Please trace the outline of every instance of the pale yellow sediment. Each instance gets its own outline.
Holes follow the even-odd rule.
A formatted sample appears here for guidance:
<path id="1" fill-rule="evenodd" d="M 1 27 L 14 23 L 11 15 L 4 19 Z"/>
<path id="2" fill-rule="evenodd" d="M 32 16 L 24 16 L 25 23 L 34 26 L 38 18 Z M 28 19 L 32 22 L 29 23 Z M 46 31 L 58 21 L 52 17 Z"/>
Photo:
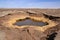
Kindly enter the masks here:
<path id="1" fill-rule="evenodd" d="M 54 27 L 58 24 L 57 23 L 51 20 L 49 20 L 49 19 L 42 16 L 41 17 L 37 17 L 33 15 L 34 16 L 30 16 L 25 14 L 19 14 L 15 15 L 14 13 L 13 17 L 9 18 L 11 19 L 6 22 L 5 22 L 1 24 L 7 27 L 14 28 L 19 28 L 32 27 L 33 29 L 33 26 L 28 25 L 22 26 L 12 25 L 17 21 L 15 20 L 26 19 L 24 18 L 28 17 L 33 20 L 39 21 L 46 22 L 49 24 L 45 26 L 40 27 L 42 26 L 34 26 L 34 29 L 39 30 L 43 32 L 49 28 Z"/>

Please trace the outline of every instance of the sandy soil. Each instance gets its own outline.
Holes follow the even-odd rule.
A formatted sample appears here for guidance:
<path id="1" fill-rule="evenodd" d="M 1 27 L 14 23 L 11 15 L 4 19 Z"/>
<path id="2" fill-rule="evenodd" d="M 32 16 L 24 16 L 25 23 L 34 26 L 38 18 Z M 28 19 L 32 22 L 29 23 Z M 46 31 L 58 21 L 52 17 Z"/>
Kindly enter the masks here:
<path id="1" fill-rule="evenodd" d="M 55 17 L 60 17 L 60 9 L 0 9 L 0 40 L 60 40 L 60 36 L 59 35 L 60 35 L 60 31 L 59 30 L 60 30 L 60 18 L 57 18 L 55 19 Z M 49 28 L 46 30 L 44 31 L 34 29 L 34 27 L 28 27 L 28 26 L 24 28 L 18 28 L 17 27 L 15 28 L 15 26 L 13 26 L 14 28 L 11 27 L 9 27 L 10 25 L 7 25 L 5 26 L 5 24 L 8 24 L 8 20 L 11 20 L 15 18 L 18 18 L 19 16 L 21 16 L 20 18 L 25 18 L 28 14 L 25 14 L 25 13 L 28 13 L 31 14 L 31 18 L 32 16 L 35 17 L 35 16 L 32 15 L 36 13 L 36 14 L 40 14 L 36 16 L 36 17 L 38 16 L 39 19 L 40 16 L 42 17 L 43 15 L 41 15 L 41 14 L 43 14 L 43 13 L 47 13 L 48 16 L 52 15 L 51 16 L 54 16 L 54 18 L 53 19 L 49 19 L 49 17 L 47 17 L 49 20 L 52 20 L 52 23 L 50 23 L 51 25 L 50 26 L 52 26 L 53 21 L 56 22 L 56 24 L 58 23 L 58 25 L 56 25 L 54 24 L 55 26 L 53 26 L 53 27 Z M 18 13 L 20 13 L 20 12 L 24 13 L 22 17 L 22 14 L 18 14 Z M 17 13 L 17 14 L 11 15 L 11 14 L 13 14 L 13 13 Z M 53 36 L 51 39 L 50 35 Z M 57 35 L 54 35 L 54 33 L 56 34 L 57 33 Z M 12 22 L 12 21 L 9 21 L 9 22 Z M 4 23 L 4 25 L 1 24 Z M 41 29 L 41 28 L 38 28 L 38 29 Z M 49 27 L 49 26 L 46 26 Z M 32 14 L 32 13 L 34 13 Z M 7 15 L 7 14 L 9 14 Z M 16 15 L 18 15 L 16 16 Z M 25 16 L 25 15 L 27 15 Z M 28 17 L 30 17 L 28 16 Z M 48 20 L 46 19 L 48 21 Z M 11 16 L 10 16 L 11 15 Z M 14 15 L 15 15 L 15 16 Z M 39 16 L 40 15 L 40 16 Z M 40 18 L 41 19 L 41 18 Z M 14 22 L 14 21 L 13 21 Z M 36 28 L 37 28 L 37 27 Z M 43 29 L 44 30 L 44 29 Z M 53 35 L 52 34 L 53 34 Z M 54 36 L 53 35 L 54 35 Z M 55 37 L 56 36 L 56 37 Z M 54 39 L 53 39 L 54 38 Z"/>

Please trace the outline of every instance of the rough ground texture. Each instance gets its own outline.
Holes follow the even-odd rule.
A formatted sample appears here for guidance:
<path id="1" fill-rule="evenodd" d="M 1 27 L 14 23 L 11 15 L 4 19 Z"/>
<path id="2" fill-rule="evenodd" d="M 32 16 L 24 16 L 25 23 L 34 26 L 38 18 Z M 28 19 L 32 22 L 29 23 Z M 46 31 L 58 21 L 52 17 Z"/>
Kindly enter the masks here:
<path id="1" fill-rule="evenodd" d="M 60 40 L 59 38 L 60 36 L 59 37 L 60 33 L 60 17 L 58 16 L 57 16 L 59 13 L 59 16 L 60 14 L 60 13 L 59 9 L 51 11 L 53 9 L 51 9 L 47 12 L 47 9 L 43 10 L 42 9 L 38 10 L 40 9 L 34 9 L 36 10 L 32 9 L 27 10 L 29 9 L 24 10 L 26 9 L 20 9 L 22 10 L 18 9 L 13 9 L 15 10 L 9 9 L 0 9 L 1 13 L 3 13 L 1 17 L 0 18 L 0 40 Z M 27 18 L 37 21 L 41 21 L 46 22 L 49 24 L 45 26 L 40 27 L 42 26 L 34 26 L 32 25 L 33 26 L 29 25 L 23 26 L 12 25 L 18 20 L 22 21 L 20 20 L 23 19 L 21 20 L 25 19 Z M 58 13 L 58 14 L 56 15 L 55 15 L 54 15 L 55 12 Z M 47 14 L 50 13 L 48 12 L 52 13 L 54 13 L 52 14 Z M 44 13 L 46 13 L 48 13 L 46 14 Z M 34 11 L 31 11 L 32 10 Z M 45 12 L 45 10 L 46 10 L 46 11 Z M 57 10 L 58 10 L 58 11 L 57 12 Z M 39 11 L 39 12 L 38 13 L 38 11 Z M 4 14 L 5 13 L 7 14 Z"/>

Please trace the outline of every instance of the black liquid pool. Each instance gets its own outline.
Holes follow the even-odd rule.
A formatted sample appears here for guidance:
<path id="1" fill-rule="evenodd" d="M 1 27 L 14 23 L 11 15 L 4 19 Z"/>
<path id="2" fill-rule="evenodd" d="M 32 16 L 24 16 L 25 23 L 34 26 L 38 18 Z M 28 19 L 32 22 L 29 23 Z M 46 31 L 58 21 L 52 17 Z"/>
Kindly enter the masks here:
<path id="1" fill-rule="evenodd" d="M 18 21 L 15 23 L 13 24 L 16 25 L 21 26 L 25 25 L 29 25 L 38 26 L 44 26 L 49 24 L 46 22 L 35 21 L 30 19 L 24 19 L 26 20 Z"/>

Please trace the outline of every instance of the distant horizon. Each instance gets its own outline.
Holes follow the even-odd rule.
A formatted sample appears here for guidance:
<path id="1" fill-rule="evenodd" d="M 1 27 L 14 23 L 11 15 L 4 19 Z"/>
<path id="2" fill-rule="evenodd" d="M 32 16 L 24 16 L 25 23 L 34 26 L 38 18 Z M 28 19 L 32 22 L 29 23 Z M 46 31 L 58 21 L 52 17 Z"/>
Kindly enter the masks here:
<path id="1" fill-rule="evenodd" d="M 60 8 L 0 8 L 1 9 L 60 9 Z"/>
<path id="2" fill-rule="evenodd" d="M 47 9 L 45 8 L 51 9 L 55 9 L 60 8 L 60 0 L 0 0 L 0 8 L 42 8 Z"/>

